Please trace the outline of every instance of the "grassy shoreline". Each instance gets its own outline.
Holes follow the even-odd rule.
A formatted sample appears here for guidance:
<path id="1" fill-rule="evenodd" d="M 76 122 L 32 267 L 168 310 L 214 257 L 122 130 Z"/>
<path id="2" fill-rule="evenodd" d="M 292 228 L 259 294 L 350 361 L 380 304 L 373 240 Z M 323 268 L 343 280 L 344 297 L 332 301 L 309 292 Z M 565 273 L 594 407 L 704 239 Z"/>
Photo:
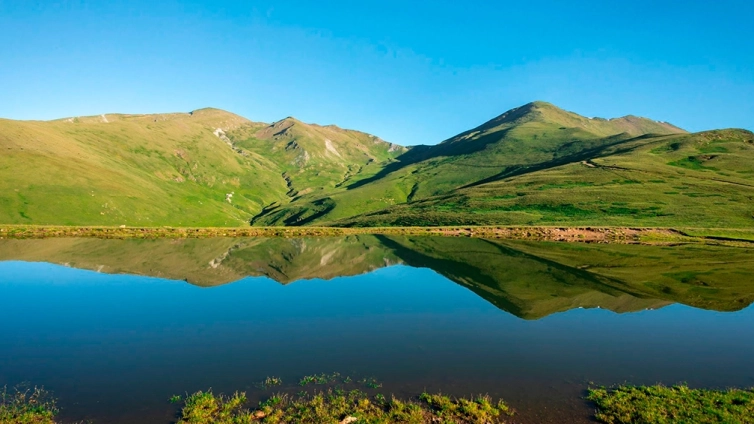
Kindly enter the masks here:
<path id="1" fill-rule="evenodd" d="M 210 391 L 202 391 L 186 396 L 177 424 L 229 424 L 252 423 L 283 424 L 312 424 L 317 423 L 350 424 L 369 423 L 378 424 L 401 423 L 411 424 L 434 423 L 447 423 L 470 424 L 477 423 L 504 424 L 516 413 L 502 401 L 495 402 L 486 395 L 472 398 L 454 398 L 440 394 L 421 393 L 418 398 L 405 400 L 379 395 L 371 396 L 359 390 L 330 390 L 304 395 L 275 394 L 252 409 L 244 408 L 247 401 L 245 393 L 237 392 L 229 396 L 215 394 Z"/>
<path id="2" fill-rule="evenodd" d="M 181 405 L 176 417 L 178 424 L 312 424 L 317 423 L 348 424 L 371 423 L 375 424 L 402 423 L 408 424 L 441 423 L 470 424 L 474 423 L 497 424 L 509 423 L 517 413 L 502 400 L 495 401 L 488 396 L 463 397 L 457 398 L 439 394 L 423 393 L 411 399 L 400 399 L 379 394 L 371 395 L 359 389 L 347 390 L 333 388 L 294 395 L 276 392 L 255 406 L 251 406 L 245 392 L 236 392 L 231 395 L 215 394 L 210 390 L 172 397 L 169 402 Z M 625 385 L 609 388 L 602 387 L 590 388 L 584 400 L 597 406 L 593 419 L 604 424 L 737 423 L 754 423 L 754 389 L 731 389 L 721 390 L 693 389 L 684 385 L 672 386 L 635 386 Z M 62 424 L 55 418 L 60 411 L 50 393 L 35 387 L 33 390 L 0 391 L 0 424 Z"/>
<path id="3" fill-rule="evenodd" d="M 712 423 L 754 423 L 754 388 L 747 390 L 738 389 L 718 390 L 693 389 L 683 385 L 669 387 L 660 385 L 650 386 L 635 386 L 625 385 L 612 388 L 590 388 L 586 400 L 594 402 L 597 406 L 595 417 L 599 422 L 610 424 L 654 424 L 687 423 L 703 424 Z"/>
<path id="4" fill-rule="evenodd" d="M 173 238 L 250 237 L 334 237 L 363 234 L 494 238 L 524 240 L 606 243 L 668 243 L 681 242 L 754 243 L 754 230 L 750 229 L 661 228 L 653 227 L 607 227 L 529 226 L 452 226 L 430 227 L 361 227 L 355 228 L 333 227 L 171 227 L 77 226 L 13 225 L 0 225 L 0 239 L 15 239 L 69 237 L 81 237 L 127 239 Z"/>

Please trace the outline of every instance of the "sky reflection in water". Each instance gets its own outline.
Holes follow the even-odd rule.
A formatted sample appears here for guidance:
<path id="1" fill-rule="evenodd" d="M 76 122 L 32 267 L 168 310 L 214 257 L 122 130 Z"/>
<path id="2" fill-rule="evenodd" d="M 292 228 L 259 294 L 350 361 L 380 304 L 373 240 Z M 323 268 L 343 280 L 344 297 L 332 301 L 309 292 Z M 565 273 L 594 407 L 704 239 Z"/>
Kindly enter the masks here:
<path id="1" fill-rule="evenodd" d="M 600 384 L 663 382 L 669 384 L 684 381 L 697 386 L 754 386 L 754 308 L 748 307 L 736 312 L 715 312 L 662 301 L 660 309 L 619 314 L 603 309 L 578 309 L 581 293 L 572 300 L 575 309 L 565 312 L 554 311 L 539 319 L 523 319 L 498 308 L 495 304 L 522 304 L 521 298 L 484 299 L 468 288 L 430 269 L 396 264 L 356 276 L 306 280 L 282 285 L 266 277 L 249 277 L 234 283 L 206 289 L 180 281 L 139 276 L 106 274 L 43 263 L 0 261 L 0 307 L 6 318 L 0 332 L 0 385 L 26 381 L 46 386 L 59 396 L 66 416 L 77 419 L 94 417 L 105 423 L 138 419 L 144 422 L 169 422 L 171 411 L 164 400 L 172 394 L 212 387 L 217 391 L 255 390 L 254 384 L 273 374 L 293 383 L 303 375 L 335 371 L 356 377 L 373 376 L 383 383 L 385 393 L 413 395 L 426 388 L 461 395 L 483 392 L 503 397 L 532 418 L 546 401 L 553 416 L 568 414 L 583 418 L 588 412 L 578 396 L 590 380 Z M 505 293 L 506 281 L 499 281 L 499 293 Z M 537 306 L 528 306 L 517 310 L 539 310 Z M 536 272 L 529 283 L 536 285 Z"/>

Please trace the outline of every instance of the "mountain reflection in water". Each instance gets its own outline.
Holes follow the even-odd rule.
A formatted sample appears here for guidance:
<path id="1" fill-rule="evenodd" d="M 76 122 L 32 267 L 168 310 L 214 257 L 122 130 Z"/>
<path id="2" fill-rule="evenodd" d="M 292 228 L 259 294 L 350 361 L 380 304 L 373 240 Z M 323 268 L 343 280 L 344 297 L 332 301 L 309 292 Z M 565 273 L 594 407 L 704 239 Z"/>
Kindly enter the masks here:
<path id="1" fill-rule="evenodd" d="M 576 308 L 601 308 L 622 312 L 661 308 L 674 302 L 699 308 L 721 311 L 741 310 L 754 302 L 754 284 L 750 284 L 754 269 L 754 249 L 742 247 L 695 245 L 666 246 L 609 244 L 579 244 L 479 239 L 475 238 L 364 236 L 295 239 L 275 238 L 240 239 L 222 238 L 200 239 L 115 240 L 81 239 L 0 240 L 0 260 L 17 260 L 54 263 L 107 273 L 132 274 L 182 280 L 195 285 L 208 287 L 226 284 L 251 276 L 266 276 L 282 284 L 309 279 L 326 279 L 363 274 L 381 268 L 397 264 L 430 269 L 467 288 L 502 310 L 524 319 L 538 319 L 551 314 Z"/>

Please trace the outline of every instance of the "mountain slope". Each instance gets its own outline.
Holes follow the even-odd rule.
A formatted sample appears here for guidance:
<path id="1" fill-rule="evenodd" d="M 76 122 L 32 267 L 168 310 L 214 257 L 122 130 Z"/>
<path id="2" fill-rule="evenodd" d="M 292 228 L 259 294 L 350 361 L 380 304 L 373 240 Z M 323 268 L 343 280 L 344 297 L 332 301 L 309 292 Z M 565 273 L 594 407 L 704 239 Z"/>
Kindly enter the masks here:
<path id="1" fill-rule="evenodd" d="M 64 119 L 49 122 L 0 120 L 0 222 L 14 224 L 46 224 L 160 226 L 317 225 L 368 226 L 393 225 L 621 225 L 747 228 L 754 224 L 754 134 L 744 130 L 721 130 L 690 134 L 670 124 L 632 116 L 613 119 L 587 118 L 543 102 L 533 102 L 505 113 L 473 129 L 432 146 L 399 147 L 364 132 L 304 123 L 290 117 L 271 124 L 255 122 L 218 109 L 203 109 L 188 113 L 148 115 L 105 115 Z"/>
<path id="2" fill-rule="evenodd" d="M 262 127 L 252 124 L 243 126 L 228 133 L 228 137 L 237 148 L 258 154 L 275 162 L 278 166 L 277 171 L 285 181 L 288 188 L 285 199 L 266 205 L 265 212 L 279 208 L 305 195 L 314 196 L 324 196 L 344 185 L 372 175 L 378 172 L 395 157 L 405 152 L 406 148 L 385 141 L 375 136 L 358 131 L 342 129 L 334 125 L 324 126 L 303 123 L 291 117 Z M 327 201 L 312 203 L 310 213 L 327 212 L 332 204 Z M 304 218 L 295 218 L 301 224 Z"/>
<path id="3" fill-rule="evenodd" d="M 434 146 L 418 146 L 404 153 L 373 176 L 352 183 L 338 191 L 334 191 L 325 196 L 319 195 L 305 196 L 286 206 L 266 211 L 255 219 L 255 224 L 264 225 L 276 224 L 299 225 L 315 222 L 331 222 L 401 204 L 447 193 L 460 187 L 481 182 L 526 167 L 541 166 L 560 161 L 565 163 L 590 157 L 603 149 L 620 144 L 637 136 L 648 134 L 680 134 L 686 132 L 669 124 L 631 116 L 617 119 L 589 119 L 542 102 L 533 102 L 505 113 L 477 127 Z M 322 203 L 329 205 L 326 211 L 321 208 Z"/>
<path id="4" fill-rule="evenodd" d="M 350 226 L 492 224 L 559 225 L 609 225 L 715 227 L 752 227 L 754 219 L 754 134 L 744 130 L 720 130 L 700 133 L 640 137 L 563 161 L 556 160 L 537 166 L 522 167 L 444 194 L 337 221 L 336 225 Z"/>
<path id="5" fill-rule="evenodd" d="M 46 122 L 0 120 L 0 222 L 18 224 L 117 225 L 235 226 L 248 224 L 250 218 L 271 204 L 286 203 L 299 191 L 323 191 L 359 174 L 363 168 L 376 169 L 403 149 L 366 134 L 337 128 L 307 125 L 290 118 L 271 125 L 253 122 L 233 114 L 215 109 L 203 109 L 188 113 L 149 115 L 108 115 L 72 118 Z M 299 164 L 295 158 L 302 153 L 306 160 Z"/>
<path id="6" fill-rule="evenodd" d="M 195 225 L 238 225 L 264 205 L 284 195 L 286 188 L 279 176 L 269 171 L 275 164 L 260 155 L 243 156 L 233 150 L 213 132 L 217 127 L 232 128 L 248 123 L 246 119 L 220 110 L 204 109 L 192 113 L 149 115 L 106 115 L 44 122 L 0 120 L 0 181 L 0 221 L 8 223 L 60 224 Z M 232 203 L 226 202 L 226 195 L 233 192 Z"/>

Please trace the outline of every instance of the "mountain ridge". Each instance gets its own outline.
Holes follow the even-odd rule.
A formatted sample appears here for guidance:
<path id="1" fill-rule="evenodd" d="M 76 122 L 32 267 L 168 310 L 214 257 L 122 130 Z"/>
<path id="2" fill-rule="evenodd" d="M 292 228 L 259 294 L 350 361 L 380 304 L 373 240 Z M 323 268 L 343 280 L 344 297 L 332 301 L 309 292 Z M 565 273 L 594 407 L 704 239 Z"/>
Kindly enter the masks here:
<path id="1" fill-rule="evenodd" d="M 691 134 L 671 124 L 629 115 L 617 119 L 588 118 L 537 100 L 509 111 L 435 145 L 399 146 L 371 134 L 330 125 L 307 124 L 291 116 L 272 123 L 256 122 L 220 109 L 204 108 L 184 113 L 142 114 L 107 114 L 42 121 L 19 121 L 0 119 L 0 222 L 12 224 L 231 226 L 248 224 L 261 225 L 441 225 L 445 224 L 532 225 L 555 223 L 597 223 L 671 225 L 695 222 L 729 226 L 748 226 L 751 215 L 745 204 L 750 184 L 750 133 L 738 130 Z M 606 178 L 646 186 L 667 177 L 665 191 L 638 191 L 627 183 L 613 187 L 614 193 L 598 194 L 619 200 L 598 206 L 586 198 Z M 698 188 L 674 197 L 667 194 L 679 191 L 669 181 L 685 177 Z M 678 209 L 692 204 L 686 196 L 708 205 L 710 213 L 687 214 Z M 548 188 L 570 184 L 574 198 L 582 198 L 582 206 L 569 202 L 564 192 Z M 544 197 L 522 185 L 522 181 L 556 197 Z M 628 166 L 618 170 L 614 165 L 630 156 Z M 563 215 L 562 210 L 581 211 L 582 216 Z M 739 192 L 729 191 L 730 184 L 738 184 Z M 713 199 L 726 192 L 727 201 Z M 632 216 L 626 211 L 646 211 Z M 656 175 L 651 181 L 641 176 Z"/>
<path id="2" fill-rule="evenodd" d="M 584 156 L 561 162 L 555 161 L 530 169 L 522 169 L 439 195 L 344 219 L 331 223 L 337 226 L 490 225 L 507 225 L 524 223 L 528 225 L 632 225 L 650 227 L 665 227 L 680 226 L 695 227 L 748 228 L 754 223 L 754 170 L 751 165 L 754 155 L 754 132 L 734 129 L 630 139 Z"/>
<path id="3" fill-rule="evenodd" d="M 597 117 L 589 118 L 560 108 L 550 103 L 542 101 L 534 101 L 518 107 L 511 109 L 501 114 L 472 129 L 445 140 L 440 143 L 451 143 L 458 139 L 465 139 L 472 133 L 485 131 L 506 124 L 517 125 L 532 121 L 549 122 L 573 126 L 581 125 L 586 127 L 593 123 L 595 127 L 617 126 L 622 128 L 630 135 L 646 134 L 651 132 L 639 130 L 642 126 L 653 128 L 658 134 L 673 133 L 686 133 L 687 131 L 671 124 L 633 115 L 628 115 L 616 118 L 601 118 Z M 621 133 L 613 131 L 611 135 Z M 604 127 L 600 131 L 605 132 Z"/>
<path id="4" fill-rule="evenodd" d="M 645 118 L 626 117 L 611 120 L 591 119 L 566 111 L 546 102 L 532 102 L 520 107 L 512 109 L 474 128 L 431 146 L 420 145 L 408 150 L 375 174 L 349 184 L 346 190 L 328 193 L 324 196 L 297 199 L 289 205 L 268 209 L 253 219 L 255 225 L 300 225 L 331 222 L 336 223 L 355 215 L 374 212 L 397 205 L 449 193 L 454 190 L 524 169 L 576 158 L 582 160 L 592 153 L 640 136 L 686 134 L 685 130 Z M 327 204 L 327 210 L 317 206 Z"/>
<path id="5" fill-rule="evenodd" d="M 223 115 L 246 122 L 262 124 L 270 126 L 287 121 L 308 126 L 327 128 L 358 132 L 376 137 L 372 134 L 353 129 L 343 128 L 336 124 L 328 124 L 308 123 L 290 115 L 273 122 L 255 121 L 224 109 L 208 106 L 185 112 L 126 113 L 120 112 L 108 112 L 100 114 L 69 116 L 44 120 L 40 119 L 23 119 L 19 120 L 0 117 L 0 120 L 16 122 L 52 122 L 80 120 L 90 120 L 96 122 L 102 122 L 102 117 L 121 119 L 147 119 L 152 118 L 156 119 L 170 117 L 183 117 Z M 536 100 L 520 106 L 510 109 L 472 129 L 463 132 L 437 143 L 441 144 L 467 133 L 495 124 L 510 122 L 524 115 L 545 110 L 552 110 L 589 120 L 612 122 L 638 121 L 658 124 L 673 132 L 689 132 L 666 121 L 656 121 L 648 118 L 630 114 L 625 116 L 609 118 L 595 117 L 585 117 L 564 109 L 546 101 Z M 402 147 L 423 146 L 419 145 L 402 146 Z"/>

